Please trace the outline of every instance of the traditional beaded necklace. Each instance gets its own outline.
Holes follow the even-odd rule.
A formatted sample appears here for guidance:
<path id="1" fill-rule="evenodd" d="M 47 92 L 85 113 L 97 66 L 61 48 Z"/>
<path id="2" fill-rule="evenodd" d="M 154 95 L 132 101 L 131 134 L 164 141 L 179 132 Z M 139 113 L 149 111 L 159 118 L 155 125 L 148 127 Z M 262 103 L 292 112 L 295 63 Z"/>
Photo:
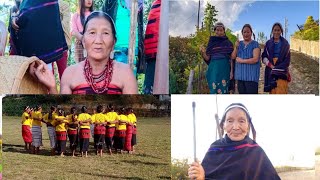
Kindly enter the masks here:
<path id="1" fill-rule="evenodd" d="M 100 94 L 101 94 L 108 90 L 108 87 L 111 81 L 113 72 L 113 60 L 109 59 L 107 64 L 102 72 L 97 75 L 94 75 L 92 72 L 92 68 L 89 62 L 86 58 L 84 68 L 84 75 L 87 82 L 91 87 L 95 93 Z M 97 85 L 97 84 L 102 81 L 104 81 L 104 83 L 100 86 Z"/>

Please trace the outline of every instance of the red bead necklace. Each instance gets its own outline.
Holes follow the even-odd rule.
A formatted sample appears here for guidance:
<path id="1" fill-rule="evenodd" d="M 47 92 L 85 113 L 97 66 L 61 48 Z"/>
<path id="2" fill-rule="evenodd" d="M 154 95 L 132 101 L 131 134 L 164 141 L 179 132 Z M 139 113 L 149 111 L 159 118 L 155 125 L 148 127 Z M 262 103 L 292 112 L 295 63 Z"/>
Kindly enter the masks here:
<path id="1" fill-rule="evenodd" d="M 108 87 L 111 81 L 113 72 L 113 60 L 109 59 L 107 64 L 102 72 L 97 75 L 94 75 L 92 72 L 92 67 L 91 67 L 89 62 L 87 58 L 85 61 L 84 70 L 84 75 L 87 82 L 91 87 L 95 93 L 100 94 L 101 94 L 108 90 Z M 104 81 L 104 83 L 100 86 L 98 86 L 98 83 L 102 81 Z"/>

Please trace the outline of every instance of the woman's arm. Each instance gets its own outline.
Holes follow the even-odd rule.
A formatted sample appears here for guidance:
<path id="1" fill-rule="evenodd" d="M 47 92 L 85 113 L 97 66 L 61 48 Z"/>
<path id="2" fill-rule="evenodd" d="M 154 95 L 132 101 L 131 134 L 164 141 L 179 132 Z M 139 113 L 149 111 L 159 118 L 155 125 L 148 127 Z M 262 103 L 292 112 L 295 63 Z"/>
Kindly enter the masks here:
<path id="1" fill-rule="evenodd" d="M 122 83 L 123 87 L 122 92 L 124 94 L 138 94 L 137 80 L 136 79 L 134 76 L 132 69 L 127 65 L 119 67 L 119 69 L 122 75 Z"/>
<path id="2" fill-rule="evenodd" d="M 80 41 L 82 40 L 82 36 L 83 36 L 79 30 L 77 26 L 77 18 L 80 16 L 76 13 L 74 14 L 73 14 L 71 22 L 71 35 L 76 38 L 76 39 Z"/>
<path id="3" fill-rule="evenodd" d="M 206 54 L 206 49 L 202 46 L 200 48 L 200 52 L 202 57 L 205 61 L 209 61 L 210 58 L 211 57 Z"/>
<path id="4" fill-rule="evenodd" d="M 245 59 L 240 58 L 238 57 L 236 58 L 236 62 L 240 63 L 251 64 L 256 64 L 258 62 L 260 55 L 260 50 L 259 48 L 255 48 L 253 51 L 253 58 Z"/>
<path id="5" fill-rule="evenodd" d="M 230 59 L 230 80 L 233 79 L 234 73 L 233 75 L 233 70 L 234 66 L 233 59 Z"/>
<path id="6" fill-rule="evenodd" d="M 234 49 L 232 53 L 231 54 L 231 59 L 236 59 L 239 45 L 240 43 L 238 39 L 235 43 Z"/>
<path id="7" fill-rule="evenodd" d="M 75 68 L 74 66 L 71 66 L 67 67 L 62 75 L 61 79 L 60 88 L 60 93 L 63 94 L 72 94 L 71 84 L 72 80 L 71 82 L 72 76 Z"/>

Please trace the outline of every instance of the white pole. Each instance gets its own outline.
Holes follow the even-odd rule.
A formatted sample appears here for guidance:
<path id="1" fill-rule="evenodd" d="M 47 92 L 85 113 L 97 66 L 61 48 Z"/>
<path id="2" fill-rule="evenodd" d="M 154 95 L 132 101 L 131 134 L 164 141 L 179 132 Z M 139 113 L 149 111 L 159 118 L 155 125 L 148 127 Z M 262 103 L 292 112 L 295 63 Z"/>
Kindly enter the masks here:
<path id="1" fill-rule="evenodd" d="M 128 63 L 130 66 L 133 71 L 134 69 L 134 65 L 133 63 L 135 55 L 135 49 L 136 35 L 136 31 L 137 23 L 138 5 L 137 0 L 132 0 L 131 3 L 130 20 L 130 32 L 129 36 L 130 40 L 129 42 L 128 57 Z"/>
<path id="2" fill-rule="evenodd" d="M 169 5 L 167 0 L 162 0 L 161 2 L 160 15 L 159 32 L 158 45 L 158 50 L 156 60 L 154 83 L 153 94 L 168 94 L 169 92 L 169 29 L 169 24 L 168 26 L 169 18 Z"/>

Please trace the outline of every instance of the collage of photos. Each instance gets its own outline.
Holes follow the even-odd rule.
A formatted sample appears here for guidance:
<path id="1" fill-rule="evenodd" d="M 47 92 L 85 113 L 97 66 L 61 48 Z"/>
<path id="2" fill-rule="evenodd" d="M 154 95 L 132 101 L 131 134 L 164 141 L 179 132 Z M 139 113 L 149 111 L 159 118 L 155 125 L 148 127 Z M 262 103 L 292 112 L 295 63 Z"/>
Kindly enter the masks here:
<path id="1" fill-rule="evenodd" d="M 320 53 L 319 28 L 320 4 L 318 0 L 303 1 L 299 0 L 184 0 L 1 0 L 0 6 L 0 180 L 30 179 L 67 180 L 88 179 L 107 180 L 120 179 L 151 180 L 162 179 L 185 180 L 320 180 L 320 123 L 318 114 L 320 105 L 319 88 L 319 63 Z"/>

